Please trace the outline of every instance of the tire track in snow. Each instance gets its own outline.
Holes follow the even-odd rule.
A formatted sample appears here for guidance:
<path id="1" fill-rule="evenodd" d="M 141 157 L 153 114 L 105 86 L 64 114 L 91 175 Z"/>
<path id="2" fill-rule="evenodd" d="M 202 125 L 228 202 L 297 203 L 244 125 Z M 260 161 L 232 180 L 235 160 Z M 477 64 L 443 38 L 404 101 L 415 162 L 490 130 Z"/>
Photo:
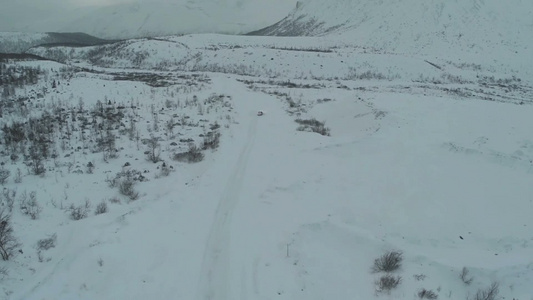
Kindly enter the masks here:
<path id="1" fill-rule="evenodd" d="M 249 125 L 245 145 L 239 155 L 239 159 L 233 170 L 219 202 L 214 218 L 205 250 L 202 265 L 202 269 L 197 300 L 203 300 L 226 299 L 233 299 L 229 293 L 230 280 L 229 247 L 231 239 L 231 235 L 230 228 L 233 211 L 239 201 L 242 184 L 245 175 L 249 157 L 255 141 L 257 125 L 258 119 L 253 117 Z"/>

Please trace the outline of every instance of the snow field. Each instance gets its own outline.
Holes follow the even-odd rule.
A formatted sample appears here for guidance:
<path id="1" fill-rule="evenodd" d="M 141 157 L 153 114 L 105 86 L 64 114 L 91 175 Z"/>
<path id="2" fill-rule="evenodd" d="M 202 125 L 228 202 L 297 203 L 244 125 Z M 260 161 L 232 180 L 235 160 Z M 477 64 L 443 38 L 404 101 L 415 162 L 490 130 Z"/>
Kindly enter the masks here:
<path id="1" fill-rule="evenodd" d="M 120 157 L 103 163 L 101 154 L 75 152 L 61 161 L 74 161 L 82 167 L 88 160 L 95 161 L 95 174 L 70 174 L 64 165 L 46 173 L 44 178 L 26 175 L 17 192 L 36 190 L 43 209 L 40 219 L 33 221 L 15 209 L 13 222 L 25 252 L 6 264 L 10 272 L 2 287 L 7 299 L 350 299 L 414 299 L 421 288 L 431 289 L 442 299 L 465 299 L 494 281 L 500 282 L 500 297 L 524 299 L 532 295 L 531 227 L 533 155 L 529 77 L 523 75 L 521 82 L 490 87 L 477 80 L 478 75 L 512 78 L 513 66 L 501 69 L 487 63 L 476 67 L 458 67 L 445 59 L 431 62 L 446 68 L 442 71 L 418 57 L 343 49 L 331 53 L 255 47 L 257 38 L 242 38 L 242 48 L 228 47 L 228 40 L 237 46 L 240 38 L 219 36 L 199 35 L 164 38 L 170 41 L 136 41 L 138 49 L 151 50 L 145 66 L 103 52 L 111 67 L 97 66 L 93 69 L 102 73 L 80 72 L 38 101 L 46 107 L 56 102 L 68 107 L 78 105 L 80 96 L 87 107 L 105 99 L 138 106 L 139 127 L 146 138 L 151 132 L 162 136 L 162 157 L 176 168 L 169 177 L 154 178 L 160 165 L 147 162 L 135 142 L 122 137 Z M 196 165 L 170 162 L 171 141 L 193 137 L 196 143 L 215 120 L 221 125 L 222 141 L 217 151 L 207 151 L 205 159 Z M 159 50 L 178 40 L 184 43 L 175 49 L 201 49 L 202 58 L 187 60 L 187 68 L 203 64 L 222 64 L 225 68 L 209 71 L 156 70 Z M 402 284 L 389 295 L 376 292 L 374 281 L 383 274 L 371 274 L 372 262 L 387 250 L 402 250 L 404 259 L 401 269 L 393 274 L 402 277 Z M 119 172 L 127 161 L 136 169 L 148 171 L 150 181 L 135 185 L 141 197 L 132 202 L 108 186 L 104 179 Z M 109 203 L 109 213 L 73 222 L 59 206 L 67 194 L 64 205 L 119 197 L 121 203 Z M 159 113 L 161 125 L 173 114 L 190 116 L 192 123 L 206 126 L 176 126 L 176 139 L 165 137 L 163 130 L 153 131 L 152 103 L 159 111 L 168 99 L 182 103 Z M 374 77 L 341 79 L 351 71 L 344 65 L 330 63 L 352 57 L 355 66 L 385 74 L 399 72 L 401 78 L 379 79 Z M 331 137 L 297 130 L 296 118 L 322 120 L 331 131 Z M 39 240 L 56 232 L 57 246 L 42 253 L 44 261 L 39 263 L 34 244 Z M 185 105 L 196 95 L 200 103 L 214 93 L 225 97 L 202 116 L 197 104 Z M 151 86 L 133 77 L 150 74 L 172 82 L 169 86 Z M 431 78 L 441 78 L 444 71 L 468 80 L 464 82 L 433 83 Z M 475 280 L 466 286 L 458 276 L 462 268 L 467 266 Z M 289 39 L 267 38 L 263 43 L 291 47 Z M 91 66 L 81 55 L 68 58 L 73 65 Z M 230 67 L 238 61 L 253 73 L 243 75 Z M 453 88 L 484 90 L 471 96 L 452 92 Z M 321 80 L 301 73 L 340 79 Z M 119 73 L 131 79 L 110 80 Z M 295 49 L 311 41 L 296 40 Z M 186 150 L 187 143 L 179 143 L 178 150 Z M 421 75 L 429 80 L 411 82 Z M 495 101 L 483 100 L 483 95 L 490 95 Z M 182 52 L 176 51 L 174 59 L 181 59 Z M 269 78 L 269 69 L 280 78 Z M 256 116 L 258 110 L 266 111 L 264 116 Z"/>

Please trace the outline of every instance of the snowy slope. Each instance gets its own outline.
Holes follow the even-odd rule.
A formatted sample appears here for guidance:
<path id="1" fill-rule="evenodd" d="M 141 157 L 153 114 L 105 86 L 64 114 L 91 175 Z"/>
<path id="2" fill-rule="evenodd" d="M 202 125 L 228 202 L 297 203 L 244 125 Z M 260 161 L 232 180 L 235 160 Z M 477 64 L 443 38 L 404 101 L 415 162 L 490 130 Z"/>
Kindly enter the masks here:
<path id="1" fill-rule="evenodd" d="M 344 0 L 325 1 L 315 0 L 304 0 L 284 19 L 274 25 L 252 33 L 256 35 L 309 36 L 340 35 L 345 43 L 368 47 L 381 51 L 425 54 L 469 59 L 478 56 L 488 57 L 486 61 L 494 59 L 511 61 L 517 64 L 523 62 L 530 65 L 533 46 L 533 5 L 531 1 L 515 0 L 510 1 L 486 0 L 445 1 L 437 0 L 418 0 L 384 1 L 362 0 L 358 1 Z"/>
<path id="2" fill-rule="evenodd" d="M 500 285 L 500 296 L 526 300 L 532 293 L 531 227 L 533 142 L 530 135 L 532 106 L 439 95 L 430 89 L 419 95 L 403 89 L 391 90 L 379 81 L 371 80 L 369 89 L 365 83 L 344 81 L 348 89 L 333 85 L 313 87 L 285 87 L 282 82 L 247 84 L 239 82 L 250 78 L 227 74 L 205 73 L 211 83 L 193 93 L 173 87 L 150 87 L 140 82 L 112 79 L 111 75 L 80 72 L 34 105 L 48 105 L 79 96 L 88 108 L 104 96 L 120 103 L 140 103 L 138 114 L 151 121 L 150 105 L 160 106 L 166 99 L 186 103 L 195 94 L 201 100 L 213 92 L 229 96 L 232 112 L 222 111 L 199 116 L 194 106 L 162 111 L 161 118 L 175 114 L 186 114 L 197 120 L 207 118 L 227 125 L 220 148 L 199 165 L 175 164 L 176 172 L 168 177 L 154 178 L 156 165 L 138 158 L 134 141 L 122 140 L 123 149 L 118 159 L 102 162 L 101 155 L 68 150 L 70 157 L 61 159 L 43 178 L 25 174 L 19 189 L 36 189 L 43 212 L 38 220 L 30 220 L 15 208 L 16 232 L 23 242 L 23 253 L 7 264 L 10 272 L 2 287 L 7 299 L 350 299 L 412 299 L 421 288 L 431 289 L 443 299 L 463 299 L 496 280 Z M 389 295 L 376 293 L 374 282 L 380 276 L 370 272 L 373 260 L 389 248 L 404 251 L 403 267 L 396 274 L 403 277 L 401 286 Z M 142 197 L 130 202 L 106 185 L 105 177 L 123 168 L 125 162 L 132 162 L 132 168 L 148 169 L 149 181 L 136 185 Z M 70 220 L 62 207 L 88 199 L 93 203 L 115 197 L 122 203 L 109 203 L 109 213 L 76 221 Z M 329 137 L 296 130 L 295 117 L 323 119 L 333 134 Z M 71 173 L 59 162 L 63 161 L 81 165 L 88 161 L 95 161 L 95 174 Z M 57 246 L 37 256 L 35 241 L 57 233 Z M 469 286 L 460 281 L 459 272 L 466 266 L 475 280 Z M 197 137 L 187 127 L 176 130 L 180 137 Z M 291 95 L 297 104 L 297 113 L 284 98 L 283 93 Z M 61 65 L 49 62 L 42 67 L 57 68 Z M 256 117 L 257 109 L 267 112 L 263 117 Z M 18 187 L 10 181 L 6 187 Z"/>
<path id="3" fill-rule="evenodd" d="M 62 30 L 73 30 L 86 32 L 97 36 L 109 38 L 124 38 L 154 36 L 187 33 L 215 32 L 222 33 L 244 33 L 270 24 L 280 17 L 283 13 L 287 13 L 292 6 L 289 1 L 276 1 L 268 3 L 250 1 L 242 3 L 229 3 L 222 1 L 156 2 L 127 3 L 103 7 L 89 13 L 65 26 Z"/>
<path id="4" fill-rule="evenodd" d="M 60 1 L 47 3 L 41 6 L 14 2 L 3 5 L 0 11 L 0 31 L 40 32 L 44 30 L 56 32 L 82 32 L 103 38 L 116 39 L 176 34 L 209 32 L 238 34 L 255 30 L 270 25 L 285 16 L 295 6 L 296 0 L 274 0 L 270 1 L 248 0 L 212 0 L 192 1 L 182 0 L 176 1 L 153 0 L 149 1 L 103 1 L 99 3 L 81 1 L 86 5 L 76 6 L 76 0 L 65 4 Z"/>
<path id="5" fill-rule="evenodd" d="M 296 12 L 312 8 L 334 26 L 346 23 L 349 13 L 340 12 L 350 5 L 391 18 L 382 20 L 383 40 L 351 39 L 365 33 L 342 25 L 322 36 L 289 38 L 203 34 L 134 39 L 100 46 L 82 47 L 34 47 L 28 52 L 60 62 L 8 62 L 7 67 L 38 66 L 42 72 L 37 83 L 3 89 L 1 127 L 36 117 L 43 111 L 65 122 L 52 138 L 57 140 L 56 155 L 45 161 L 46 173 L 42 176 L 31 175 L 31 161 L 17 147 L 0 152 L 0 169 L 12 171 L 0 194 L 1 209 L 9 205 L 10 190 L 17 192 L 12 212 L 13 229 L 21 244 L 10 261 L 0 261 L 0 298 L 14 299 L 263 299 L 319 300 L 324 299 L 419 299 L 423 288 L 443 299 L 473 300 L 493 282 L 499 284 L 498 299 L 529 300 L 533 294 L 533 218 L 533 137 L 533 71 L 507 44 L 492 45 L 493 33 L 476 39 L 479 27 L 464 27 L 477 47 L 464 48 L 462 43 L 444 43 L 446 36 L 433 39 L 449 48 L 426 47 L 415 50 L 412 41 L 386 42 L 399 34 L 391 25 L 402 26 L 385 8 L 385 1 L 331 2 L 301 4 Z M 403 252 L 401 267 L 390 274 L 401 277 L 399 287 L 381 292 L 376 282 L 386 274 L 372 272 L 373 261 L 390 249 Z M 189 143 L 200 144 L 213 130 L 222 134 L 218 149 L 205 151 L 205 159 L 195 165 L 173 160 L 174 154 L 187 149 Z M 128 197 L 112 184 L 114 175 L 136 170 L 147 180 L 135 181 L 136 200 Z M 112 159 L 95 146 L 106 120 L 121 117 L 105 130 L 116 137 Z M 173 169 L 163 177 L 163 163 L 146 160 L 150 138 L 159 140 L 162 160 Z M 33 191 L 42 210 L 34 221 L 24 212 L 22 199 Z M 324 121 L 331 135 L 324 136 L 301 127 L 302 120 Z M 73 220 L 71 207 L 88 203 L 91 209 L 85 219 Z M 464 19 L 471 15 L 470 2 L 448 1 L 441 9 L 466 8 Z M 417 28 L 422 40 L 444 23 L 438 17 L 435 26 Z M 506 30 L 516 35 L 526 25 L 509 18 Z M 478 1 L 480 11 L 495 11 L 497 2 Z M 55 234 L 55 246 L 44 250 L 38 242 Z M 101 202 L 109 205 L 107 213 L 95 215 L 94 207 Z M 331 6 L 339 12 L 338 22 L 328 15 Z M 434 6 L 412 5 L 414 14 Z M 412 0 L 387 3 L 400 10 L 400 3 L 416 3 Z M 491 50 L 485 56 L 476 54 L 478 47 Z M 6 80 L 15 80 L 25 72 L 21 69 Z M 371 18 L 364 26 L 375 27 L 379 20 Z M 98 117 L 103 111 L 114 112 L 106 118 Z M 470 272 L 463 280 L 460 275 L 464 267 Z M 22 153 L 14 159 L 8 154 L 14 150 Z M 17 168 L 22 170 L 20 183 L 16 181 Z M 88 172 L 87 163 L 92 162 L 95 170 Z M 515 41 L 524 47 L 528 39 Z M 484 22 L 482 17 L 470 22 Z"/>

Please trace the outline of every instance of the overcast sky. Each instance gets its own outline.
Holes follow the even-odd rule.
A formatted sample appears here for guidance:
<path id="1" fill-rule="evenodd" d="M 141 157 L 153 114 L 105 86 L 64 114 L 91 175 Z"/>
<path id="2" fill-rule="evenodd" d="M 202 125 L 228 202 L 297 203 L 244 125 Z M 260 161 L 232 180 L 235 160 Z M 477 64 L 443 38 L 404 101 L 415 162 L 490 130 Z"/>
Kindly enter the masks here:
<path id="1" fill-rule="evenodd" d="M 184 4 L 188 3 L 195 6 L 199 6 L 211 8 L 221 5 L 238 9 L 244 9 L 252 14 L 259 14 L 264 21 L 266 15 L 272 15 L 272 19 L 277 21 L 286 15 L 289 10 L 296 5 L 296 0 L 0 0 L 0 31 L 23 31 L 30 32 L 63 31 L 64 26 L 103 6 L 110 6 L 125 3 L 146 3 L 163 2 L 177 4 Z M 253 11 L 255 6 L 257 10 Z"/>

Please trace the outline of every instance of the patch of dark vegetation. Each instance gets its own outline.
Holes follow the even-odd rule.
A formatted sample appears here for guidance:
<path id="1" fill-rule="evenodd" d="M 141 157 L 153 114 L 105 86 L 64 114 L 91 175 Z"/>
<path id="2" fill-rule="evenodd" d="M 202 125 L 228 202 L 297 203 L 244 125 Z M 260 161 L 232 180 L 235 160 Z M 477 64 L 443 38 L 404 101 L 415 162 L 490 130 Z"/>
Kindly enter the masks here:
<path id="1" fill-rule="evenodd" d="M 212 149 L 213 150 L 217 149 L 219 147 L 221 134 L 216 131 L 212 131 L 210 132 L 204 136 L 204 138 L 202 142 L 202 150 Z"/>
<path id="2" fill-rule="evenodd" d="M 321 89 L 326 87 L 326 85 L 321 83 L 312 83 L 314 84 L 306 83 L 299 83 L 293 82 L 290 80 L 282 81 L 271 79 L 269 80 L 237 80 L 241 82 L 242 82 L 250 87 L 253 87 L 258 84 L 262 84 L 272 86 L 276 86 L 290 88 L 315 89 Z"/>
<path id="3" fill-rule="evenodd" d="M 150 86 L 155 87 L 166 87 L 178 84 L 181 84 L 189 86 L 197 86 L 202 83 L 209 83 L 210 79 L 204 75 L 196 74 L 186 75 L 182 74 L 177 76 L 173 74 L 133 72 L 128 73 L 111 73 L 113 80 L 118 81 L 134 81 L 143 82 Z"/>
<path id="4" fill-rule="evenodd" d="M 434 292 L 432 290 L 422 289 L 418 292 L 418 297 L 421 299 L 426 299 L 433 300 L 438 298 L 438 295 Z"/>
<path id="5" fill-rule="evenodd" d="M 374 265 L 373 263 L 372 271 L 376 273 L 379 272 L 392 272 L 398 270 L 401 266 L 402 261 L 403 259 L 403 255 L 401 251 L 393 250 L 388 251 L 378 258 L 374 260 Z"/>
<path id="6" fill-rule="evenodd" d="M 281 47 L 271 46 L 273 47 L 269 47 L 269 49 L 279 50 L 288 51 L 308 52 L 328 53 L 332 53 L 334 52 L 332 49 L 328 48 L 305 47 L 300 48 L 292 47 Z"/>
<path id="7" fill-rule="evenodd" d="M 389 293 L 394 289 L 398 287 L 398 286 L 401 282 L 401 277 L 399 276 L 395 276 L 388 274 L 382 276 L 375 282 L 376 288 L 376 292 L 381 293 Z"/>
<path id="8" fill-rule="evenodd" d="M 311 119 L 297 119 L 294 121 L 301 125 L 296 129 L 299 131 L 313 132 L 318 133 L 324 136 L 330 136 L 330 129 L 327 127 L 325 127 L 325 122 L 321 122 L 313 118 Z"/>
<path id="9" fill-rule="evenodd" d="M 180 162 L 191 163 L 196 163 L 202 161 L 204 157 L 204 155 L 201 151 L 195 144 L 191 143 L 188 150 L 187 151 L 174 154 L 173 159 Z"/>

